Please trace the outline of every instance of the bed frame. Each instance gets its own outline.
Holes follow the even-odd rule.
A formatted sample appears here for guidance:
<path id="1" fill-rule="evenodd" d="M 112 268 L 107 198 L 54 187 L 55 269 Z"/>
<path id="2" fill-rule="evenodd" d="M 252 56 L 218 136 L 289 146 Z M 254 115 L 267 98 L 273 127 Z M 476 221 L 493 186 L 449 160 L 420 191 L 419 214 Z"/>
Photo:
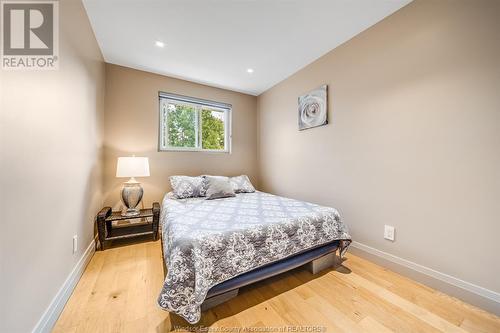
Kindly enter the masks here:
<path id="1" fill-rule="evenodd" d="M 339 245 L 339 241 L 333 241 L 333 242 L 308 250 L 292 256 L 250 271 L 237 276 L 212 287 L 208 292 L 205 300 L 201 306 L 202 312 L 238 296 L 239 288 L 265 279 L 285 272 L 300 266 L 306 265 L 312 274 L 316 274 L 323 270 L 335 266 L 336 262 L 336 253 Z M 161 233 L 161 241 L 162 257 L 164 277 L 166 277 L 167 271 L 163 249 L 163 233 Z"/>

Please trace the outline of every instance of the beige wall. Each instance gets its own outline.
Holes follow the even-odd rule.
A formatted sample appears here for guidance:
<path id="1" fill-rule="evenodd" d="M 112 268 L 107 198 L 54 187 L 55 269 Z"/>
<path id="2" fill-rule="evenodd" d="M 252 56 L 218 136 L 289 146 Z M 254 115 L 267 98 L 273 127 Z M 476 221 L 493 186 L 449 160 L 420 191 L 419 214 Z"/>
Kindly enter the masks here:
<path id="1" fill-rule="evenodd" d="M 56 71 L 1 71 L 0 114 L 0 201 L 1 208 L 0 255 L 1 272 L 0 277 L 0 332 L 28 332 L 32 330 L 86 249 L 93 239 L 93 219 L 102 204 L 102 189 L 101 164 L 105 66 L 81 1 L 59 1 L 60 11 L 60 68 Z M 72 254 L 72 238 L 76 233 L 80 239 L 78 253 Z"/>
<path id="2" fill-rule="evenodd" d="M 499 235 L 500 161 L 500 84 L 499 1 L 417 0 L 336 49 L 259 96 L 258 100 L 259 152 L 261 187 L 268 192 L 337 207 L 350 227 L 354 240 L 367 245 L 500 293 Z M 299 132 L 297 128 L 297 96 L 325 83 L 329 86 L 329 125 Z M 396 239 L 394 243 L 383 239 L 383 224 L 396 226 Z"/>
<path id="3" fill-rule="evenodd" d="M 119 197 L 122 183 L 128 179 L 115 177 L 117 157 L 134 155 L 149 157 L 151 177 L 137 179 L 142 182 L 145 191 L 143 205 L 149 206 L 153 201 L 160 201 L 170 188 L 168 176 L 176 174 L 199 175 L 204 173 L 230 175 L 248 174 L 253 182 L 257 182 L 256 143 L 256 97 L 141 71 L 114 65 L 106 64 L 106 89 L 104 143 L 104 181 L 105 203 L 117 209 L 121 205 Z M 232 153 L 178 152 L 158 152 L 159 105 L 158 98 L 158 91 L 167 92 L 232 104 Z"/>

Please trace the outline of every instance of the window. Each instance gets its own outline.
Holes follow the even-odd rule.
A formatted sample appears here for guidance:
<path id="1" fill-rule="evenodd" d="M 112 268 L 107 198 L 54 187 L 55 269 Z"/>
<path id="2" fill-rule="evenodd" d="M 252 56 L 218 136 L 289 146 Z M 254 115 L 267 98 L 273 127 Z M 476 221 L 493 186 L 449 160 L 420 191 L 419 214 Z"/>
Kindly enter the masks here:
<path id="1" fill-rule="evenodd" d="M 230 152 L 230 143 L 231 135 L 230 131 L 231 109 L 231 105 L 222 103 L 165 93 L 159 93 L 160 112 L 159 151 L 199 151 Z"/>

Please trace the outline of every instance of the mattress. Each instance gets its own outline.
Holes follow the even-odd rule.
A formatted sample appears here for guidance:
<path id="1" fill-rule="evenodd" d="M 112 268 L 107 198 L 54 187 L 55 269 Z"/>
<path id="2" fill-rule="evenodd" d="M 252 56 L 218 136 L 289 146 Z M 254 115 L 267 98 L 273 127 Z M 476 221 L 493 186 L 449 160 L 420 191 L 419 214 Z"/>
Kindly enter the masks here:
<path id="1" fill-rule="evenodd" d="M 325 245 L 321 245 L 317 247 L 278 261 L 250 271 L 235 277 L 216 285 L 209 290 L 207 294 L 207 298 L 213 297 L 265 279 L 288 271 L 303 265 L 330 253 L 335 252 L 338 248 L 339 241 L 334 241 Z"/>
<path id="2" fill-rule="evenodd" d="M 264 192 L 240 193 L 236 197 L 213 200 L 203 198 L 175 199 L 170 192 L 163 198 L 160 221 L 162 230 L 164 259 L 168 270 L 163 287 L 158 298 L 159 305 L 164 309 L 178 314 L 193 324 L 199 321 L 201 315 L 200 306 L 206 298 L 207 293 L 213 286 L 255 269 L 334 241 L 338 241 L 341 255 L 344 254 L 351 240 L 348 230 L 336 209 L 273 195 Z"/>

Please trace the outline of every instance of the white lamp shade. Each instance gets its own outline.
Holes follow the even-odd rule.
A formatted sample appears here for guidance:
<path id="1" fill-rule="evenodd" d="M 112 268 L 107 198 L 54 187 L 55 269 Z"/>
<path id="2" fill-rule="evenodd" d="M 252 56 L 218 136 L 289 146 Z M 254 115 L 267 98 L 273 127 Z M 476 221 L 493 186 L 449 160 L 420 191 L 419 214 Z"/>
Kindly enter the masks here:
<path id="1" fill-rule="evenodd" d="M 118 160 L 116 173 L 116 177 L 146 177 L 150 176 L 149 167 L 149 162 L 147 157 L 119 157 Z"/>

